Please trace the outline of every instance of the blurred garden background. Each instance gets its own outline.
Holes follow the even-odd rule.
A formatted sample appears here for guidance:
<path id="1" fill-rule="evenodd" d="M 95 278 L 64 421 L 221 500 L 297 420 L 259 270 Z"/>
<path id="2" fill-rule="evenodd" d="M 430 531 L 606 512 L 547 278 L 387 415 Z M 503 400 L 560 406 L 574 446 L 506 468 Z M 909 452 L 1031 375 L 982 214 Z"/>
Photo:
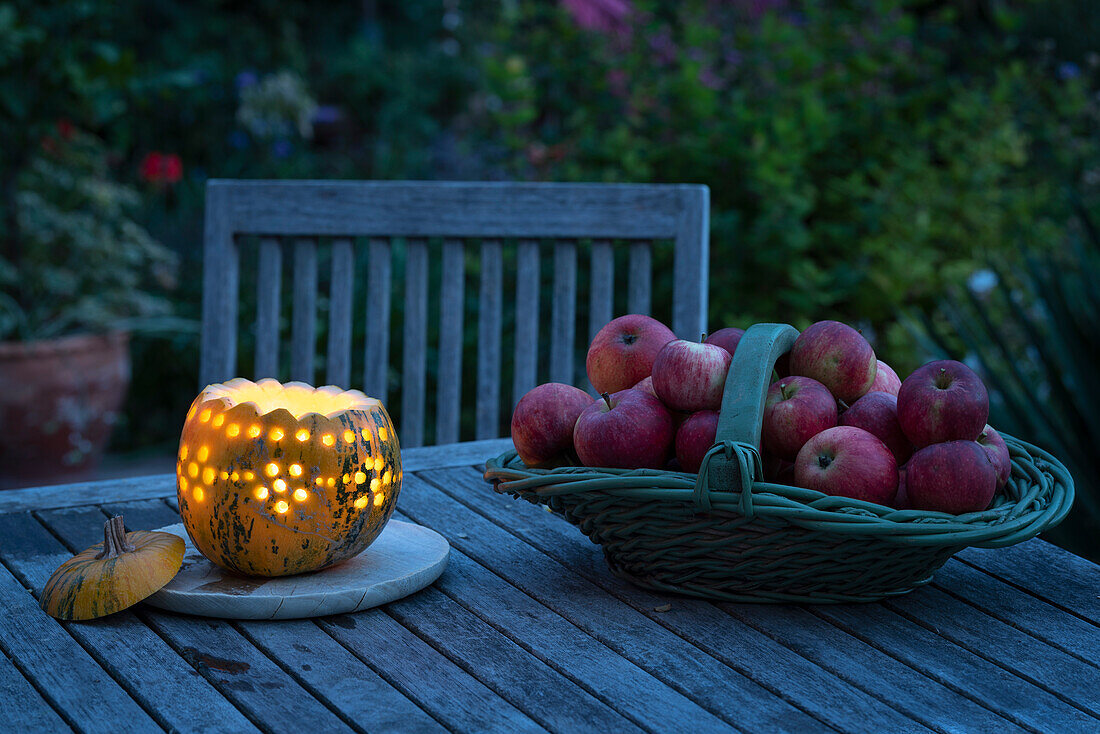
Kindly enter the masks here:
<path id="1" fill-rule="evenodd" d="M 1052 539 L 1096 559 L 1100 554 L 1100 481 L 1093 455 L 1100 446 L 1100 299 L 1092 282 L 1100 276 L 1100 8 L 1091 0 L 541 0 L 366 0 L 320 4 L 297 0 L 127 0 L 47 3 L 0 0 L 0 228 L 0 341 L 26 342 L 115 327 L 131 331 L 132 383 L 108 449 L 113 457 L 149 457 L 169 472 L 182 418 L 197 386 L 204 183 L 209 178 L 433 179 L 706 183 L 711 188 L 711 327 L 838 318 L 858 326 L 902 375 L 928 358 L 949 354 L 979 369 L 993 392 L 993 425 L 1051 449 L 1069 464 L 1079 484 L 1077 510 Z"/>

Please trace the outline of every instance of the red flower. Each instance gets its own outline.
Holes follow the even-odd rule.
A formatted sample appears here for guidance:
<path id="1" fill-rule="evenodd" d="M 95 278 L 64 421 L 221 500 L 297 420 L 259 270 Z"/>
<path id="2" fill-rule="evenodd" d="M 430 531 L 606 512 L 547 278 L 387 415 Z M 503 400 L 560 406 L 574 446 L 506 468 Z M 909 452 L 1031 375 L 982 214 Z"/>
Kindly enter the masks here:
<path id="1" fill-rule="evenodd" d="M 145 156 L 140 165 L 140 175 L 146 182 L 161 184 L 175 184 L 182 178 L 182 163 L 180 157 L 175 154 L 165 154 L 154 151 Z"/>

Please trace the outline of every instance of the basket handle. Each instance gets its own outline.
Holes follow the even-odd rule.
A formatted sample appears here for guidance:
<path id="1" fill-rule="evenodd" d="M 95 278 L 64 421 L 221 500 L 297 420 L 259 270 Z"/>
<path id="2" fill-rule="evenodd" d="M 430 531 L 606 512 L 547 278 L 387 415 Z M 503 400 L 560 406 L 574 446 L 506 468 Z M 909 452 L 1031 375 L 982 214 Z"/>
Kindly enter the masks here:
<path id="1" fill-rule="evenodd" d="M 704 457 L 695 486 L 695 501 L 700 510 L 710 509 L 709 491 L 741 491 L 741 513 L 750 518 L 754 516 L 752 504 L 752 482 L 763 478 L 760 446 L 763 412 L 774 366 L 779 357 L 789 350 L 800 333 L 790 325 L 762 323 L 751 326 L 744 334 L 738 344 L 726 379 L 715 443 Z"/>

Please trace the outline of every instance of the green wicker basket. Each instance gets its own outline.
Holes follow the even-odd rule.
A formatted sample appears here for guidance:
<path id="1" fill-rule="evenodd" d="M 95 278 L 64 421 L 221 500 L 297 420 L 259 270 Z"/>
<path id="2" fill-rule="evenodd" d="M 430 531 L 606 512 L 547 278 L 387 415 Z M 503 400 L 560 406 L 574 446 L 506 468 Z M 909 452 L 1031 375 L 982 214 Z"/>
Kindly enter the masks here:
<path id="1" fill-rule="evenodd" d="M 968 546 L 995 548 L 1022 542 L 1059 523 L 1069 511 L 1074 495 L 1072 479 L 1063 465 L 1047 452 L 1004 434 L 1012 459 L 1012 476 L 986 511 L 957 515 L 928 511 L 902 510 L 800 488 L 763 482 L 758 449 L 764 402 L 776 359 L 788 350 L 799 332 L 787 325 L 760 324 L 748 329 L 738 346 L 725 388 L 716 444 L 708 452 L 698 475 L 665 471 L 566 467 L 548 470 L 528 469 L 513 450 L 488 461 L 485 475 L 498 492 L 516 495 L 561 513 L 603 549 L 612 572 L 644 588 L 719 600 L 746 602 L 866 602 L 906 593 L 932 580 L 933 573 L 955 553 Z"/>

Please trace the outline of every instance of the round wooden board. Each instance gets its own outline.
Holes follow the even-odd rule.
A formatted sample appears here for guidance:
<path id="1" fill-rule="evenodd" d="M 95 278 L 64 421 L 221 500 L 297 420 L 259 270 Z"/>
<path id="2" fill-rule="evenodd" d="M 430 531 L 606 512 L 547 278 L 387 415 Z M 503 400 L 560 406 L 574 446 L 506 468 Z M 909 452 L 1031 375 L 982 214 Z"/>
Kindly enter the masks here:
<path id="1" fill-rule="evenodd" d="M 418 525 L 391 520 L 377 539 L 359 555 L 339 565 L 313 573 L 275 578 L 261 578 L 238 575 L 214 565 L 194 548 L 181 523 L 158 529 L 182 537 L 187 545 L 182 568 L 169 584 L 144 601 L 165 610 L 203 616 L 236 619 L 286 619 L 322 616 L 360 611 L 407 596 L 434 582 L 445 569 L 449 553 L 449 544 L 440 534 Z"/>

